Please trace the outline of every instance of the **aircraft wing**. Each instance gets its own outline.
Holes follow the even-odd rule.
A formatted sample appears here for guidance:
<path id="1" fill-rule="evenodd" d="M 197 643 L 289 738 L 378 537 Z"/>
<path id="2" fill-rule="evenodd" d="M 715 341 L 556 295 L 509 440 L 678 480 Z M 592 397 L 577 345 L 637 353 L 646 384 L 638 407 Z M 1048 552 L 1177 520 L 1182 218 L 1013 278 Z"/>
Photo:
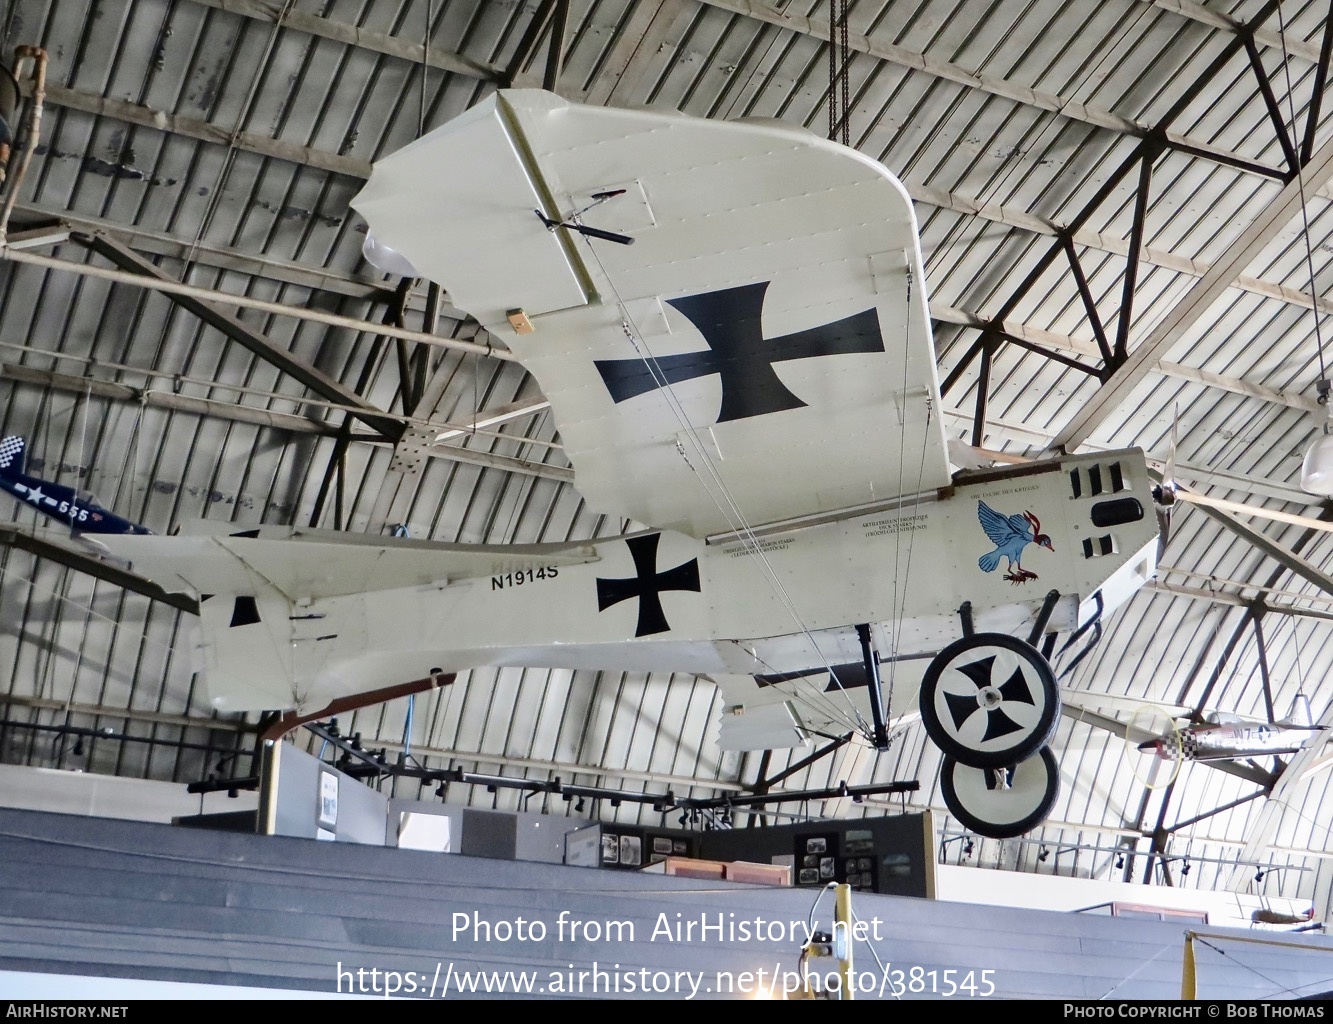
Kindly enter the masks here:
<path id="1" fill-rule="evenodd" d="M 164 536 L 110 535 L 98 538 L 99 545 L 168 591 L 201 594 L 253 594 L 266 583 L 294 602 L 355 594 L 382 589 L 439 586 L 453 580 L 509 574 L 546 573 L 555 568 L 597 560 L 592 545 L 568 544 L 497 546 L 441 543 L 287 527 L 263 527 L 236 532 L 235 524 L 212 524 L 212 535 Z"/>
<path id="2" fill-rule="evenodd" d="M 703 536 L 932 490 L 950 483 L 923 270 L 913 207 L 903 186 L 876 161 L 789 124 L 753 120 L 721 122 L 661 111 L 579 106 L 540 90 L 503 90 L 378 164 L 353 205 L 367 219 L 374 241 L 396 250 L 509 347 L 535 376 L 549 400 L 579 488 L 592 507 L 653 526 Z"/>

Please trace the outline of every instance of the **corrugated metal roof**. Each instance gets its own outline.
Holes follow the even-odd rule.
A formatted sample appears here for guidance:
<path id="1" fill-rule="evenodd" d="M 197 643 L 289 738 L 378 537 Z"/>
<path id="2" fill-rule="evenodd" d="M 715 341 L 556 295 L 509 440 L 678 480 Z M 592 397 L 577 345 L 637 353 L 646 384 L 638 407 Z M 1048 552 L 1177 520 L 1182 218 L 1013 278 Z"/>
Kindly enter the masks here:
<path id="1" fill-rule="evenodd" d="M 849 4 L 850 140 L 899 175 L 917 205 L 950 436 L 971 441 L 983 338 L 994 346 L 982 445 L 1034 455 L 1074 426 L 1089 446 L 1141 446 L 1163 460 L 1177 414 L 1182 481 L 1216 497 L 1314 517 L 1325 508 L 1298 491 L 1300 456 L 1320 425 L 1313 392 L 1330 327 L 1310 311 L 1329 283 L 1333 228 L 1327 180 L 1302 181 L 1304 213 L 1278 223 L 1221 297 L 1194 310 L 1189 328 L 1153 352 L 1139 381 L 1114 393 L 1069 253 L 1075 257 L 1109 345 L 1116 337 L 1145 151 L 1153 154 L 1127 336 L 1130 356 L 1166 326 L 1287 185 L 1292 173 L 1273 121 L 1296 122 L 1293 148 L 1333 145 L 1326 102 L 1306 137 L 1328 5 L 1128 0 L 1097 5 L 928 1 Z M 501 83 L 540 85 L 548 56 L 544 43 L 518 58 L 544 3 L 148 0 L 11 0 L 2 7 L 4 52 L 31 43 L 50 54 L 42 135 L 19 194 L 10 234 L 37 227 L 103 234 L 196 287 L 380 323 L 395 287 L 360 258 L 364 227 L 348 207 L 374 160 L 463 111 Z M 622 529 L 579 497 L 538 387 L 517 364 L 438 344 L 405 348 L 425 371 L 422 404 L 404 413 L 397 343 L 369 330 L 241 308 L 241 323 L 399 422 L 466 425 L 475 414 L 536 402 L 535 410 L 461 436 L 414 477 L 395 471 L 385 437 L 162 294 L 119 281 L 8 261 L 0 265 L 0 429 L 28 436 L 35 468 L 164 533 L 189 518 L 320 525 L 381 534 L 402 523 L 414 537 L 496 543 L 589 539 Z M 254 722 L 209 711 L 190 668 L 190 615 L 10 546 L 0 563 L 2 759 L 180 781 L 248 772 Z M 799 761 L 808 751 L 729 755 L 716 746 L 721 701 L 711 683 L 688 677 L 485 668 L 411 703 L 402 700 L 346 716 L 340 728 L 429 765 L 701 798 L 741 791 Z M 1279 716 L 1301 691 L 1325 714 L 1331 595 L 1197 507 L 1180 509 L 1157 582 L 1109 620 L 1103 641 L 1064 682 L 1077 689 L 1266 715 L 1259 635 Z M 1329 911 L 1329 774 L 1322 758 L 1299 758 L 1265 800 L 1254 781 L 1195 765 L 1153 789 L 1119 737 L 1069 715 L 1056 732 L 1063 791 L 1048 823 L 1024 842 L 982 843 L 982 861 L 1033 866 L 1040 844 L 1080 849 L 1077 872 L 1110 875 L 1114 849 L 1176 825 L 1165 852 L 1204 864 L 1177 884 L 1245 888 L 1309 899 Z M 572 2 L 558 91 L 571 98 L 623 106 L 657 104 L 706 117 L 771 116 L 827 132 L 828 5 L 820 2 Z M 791 774 L 790 790 L 919 778 L 908 807 L 933 806 L 952 832 L 936 782 L 940 753 L 910 721 L 884 754 L 853 743 Z M 402 326 L 448 339 L 488 340 L 446 303 L 432 323 L 424 287 L 410 295 Z M 1249 518 L 1249 526 L 1323 572 L 1333 539 L 1299 526 Z M 841 799 L 781 812 L 855 816 L 905 804 Z M 452 786 L 447 799 L 517 807 L 521 793 Z M 54 241 L 27 251 L 105 269 L 78 241 Z M 0 514 L 25 531 L 35 514 L 5 498 Z M 627 802 L 602 816 L 656 819 L 657 811 Z M 1248 38 L 1275 102 L 1271 111 L 1246 49 Z M 559 813 L 566 802 L 544 793 L 530 805 Z M 1252 862 L 1288 866 L 1255 883 Z"/>

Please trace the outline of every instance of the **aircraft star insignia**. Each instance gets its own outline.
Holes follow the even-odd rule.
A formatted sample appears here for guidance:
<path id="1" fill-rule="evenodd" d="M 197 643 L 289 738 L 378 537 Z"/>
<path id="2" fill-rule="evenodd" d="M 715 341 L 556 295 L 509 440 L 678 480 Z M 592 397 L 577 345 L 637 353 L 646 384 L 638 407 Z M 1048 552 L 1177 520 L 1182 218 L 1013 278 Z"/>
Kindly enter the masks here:
<path id="1" fill-rule="evenodd" d="M 790 391 L 779 378 L 772 364 L 778 361 L 844 354 L 884 352 L 877 311 L 872 308 L 828 324 L 774 338 L 763 338 L 761 325 L 764 296 L 771 282 L 764 282 L 665 300 L 667 304 L 683 313 L 705 337 L 709 351 L 654 357 L 650 363 L 640 359 L 595 360 L 596 367 L 616 404 L 664 386 L 714 374 L 720 375 L 722 394 L 718 423 L 803 407 L 808 404 Z"/>
<path id="2" fill-rule="evenodd" d="M 25 474 L 25 439 L 18 435 L 10 435 L 0 440 L 0 490 L 31 504 L 45 515 L 69 527 L 72 533 L 121 533 L 148 534 L 147 528 L 114 515 L 96 505 L 94 499 L 85 499 L 69 486 Z"/>

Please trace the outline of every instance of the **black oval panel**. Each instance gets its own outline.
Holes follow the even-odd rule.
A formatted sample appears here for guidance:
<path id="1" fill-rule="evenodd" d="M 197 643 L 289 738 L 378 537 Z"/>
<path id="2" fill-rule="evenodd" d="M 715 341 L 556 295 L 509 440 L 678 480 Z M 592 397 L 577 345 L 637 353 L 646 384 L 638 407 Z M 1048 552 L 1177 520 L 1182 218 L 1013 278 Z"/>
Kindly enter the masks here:
<path id="1" fill-rule="evenodd" d="M 1143 506 L 1137 498 L 1126 497 L 1094 503 L 1091 512 L 1091 520 L 1096 527 L 1109 527 L 1138 521 L 1144 518 Z"/>

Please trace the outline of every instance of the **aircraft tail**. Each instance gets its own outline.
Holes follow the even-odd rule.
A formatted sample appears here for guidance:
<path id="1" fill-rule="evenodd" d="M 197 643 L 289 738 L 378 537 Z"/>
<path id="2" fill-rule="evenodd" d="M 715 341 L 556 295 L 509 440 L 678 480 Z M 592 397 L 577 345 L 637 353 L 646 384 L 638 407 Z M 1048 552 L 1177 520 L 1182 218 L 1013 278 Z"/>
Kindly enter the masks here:
<path id="1" fill-rule="evenodd" d="M 23 473 L 25 461 L 25 438 L 15 435 L 11 435 L 0 440 L 0 476 L 15 476 Z"/>
<path id="2" fill-rule="evenodd" d="M 1290 728 L 1314 729 L 1314 723 L 1309 699 L 1307 695 L 1302 692 L 1297 694 L 1293 701 L 1292 706 L 1287 718 L 1276 724 Z"/>

